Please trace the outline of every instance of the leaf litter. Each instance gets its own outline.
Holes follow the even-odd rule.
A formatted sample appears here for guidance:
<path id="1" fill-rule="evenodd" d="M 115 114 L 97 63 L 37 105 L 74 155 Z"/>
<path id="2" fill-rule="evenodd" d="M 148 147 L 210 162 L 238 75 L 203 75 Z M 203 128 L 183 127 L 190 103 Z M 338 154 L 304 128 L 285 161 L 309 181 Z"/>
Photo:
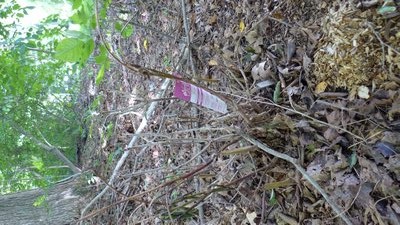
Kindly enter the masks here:
<path id="1" fill-rule="evenodd" d="M 163 99 L 153 99 L 163 82 L 158 78 L 140 76 L 116 64 L 104 74 L 103 83 L 94 87 L 94 78 L 87 73 L 82 85 L 94 88 L 82 88 L 80 104 L 92 114 L 84 120 L 88 137 L 81 160 L 84 168 L 93 170 L 95 175 L 107 181 L 117 163 L 116 152 L 127 151 L 133 152 L 119 171 L 117 180 L 111 185 L 113 190 L 94 206 L 93 212 L 131 196 L 141 196 L 113 206 L 85 220 L 86 224 L 336 224 L 341 220 L 317 190 L 289 163 L 264 153 L 236 134 L 237 128 L 251 135 L 272 149 L 296 159 L 309 175 L 315 179 L 353 224 L 399 224 L 400 218 L 399 188 L 400 176 L 399 149 L 400 145 L 399 40 L 399 16 L 390 17 L 382 15 L 382 3 L 370 4 L 335 1 L 184 1 L 189 27 L 188 36 L 184 33 L 181 2 L 171 0 L 160 2 L 119 1 L 111 3 L 107 16 L 112 20 L 102 28 L 108 31 L 107 39 L 127 62 L 170 73 L 179 64 L 181 74 L 195 80 L 235 102 L 236 107 L 224 115 L 172 98 L 172 87 Z M 152 100 L 160 102 L 147 127 L 141 134 L 135 134 L 149 104 Z M 114 29 L 112 21 L 122 19 L 125 23 L 131 21 L 134 30 L 129 38 Z M 134 135 L 141 137 L 138 143 L 130 149 L 125 149 Z M 184 55 L 186 38 L 190 39 L 190 54 Z M 100 184 L 97 191 L 101 191 L 106 185 Z M 114 127 L 108 136 L 107 127 Z M 96 64 L 89 69 L 97 71 Z M 125 13 L 126 9 L 137 13 Z"/>

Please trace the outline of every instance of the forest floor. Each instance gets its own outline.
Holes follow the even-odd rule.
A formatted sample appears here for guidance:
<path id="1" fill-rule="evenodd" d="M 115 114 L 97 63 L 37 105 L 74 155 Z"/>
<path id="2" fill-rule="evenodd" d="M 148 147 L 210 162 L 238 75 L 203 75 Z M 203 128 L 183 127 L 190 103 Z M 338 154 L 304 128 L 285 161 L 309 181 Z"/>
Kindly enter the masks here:
<path id="1" fill-rule="evenodd" d="M 383 1 L 369 1 L 364 4 L 354 1 L 306 0 L 262 1 L 258 0 L 236 1 L 141 1 L 121 0 L 112 2 L 108 10 L 108 20 L 101 25 L 99 31 L 116 55 L 125 63 L 170 74 L 177 72 L 182 76 L 210 89 L 228 104 L 228 113 L 222 114 L 192 103 L 182 101 L 173 96 L 174 81 L 168 84 L 158 77 L 148 76 L 135 72 L 113 59 L 113 64 L 100 85 L 96 85 L 91 71 L 97 71 L 96 64 L 86 69 L 80 103 L 87 112 L 84 117 L 87 135 L 80 161 L 84 169 L 92 171 L 106 183 L 115 175 L 109 186 L 101 183 L 93 193 L 93 198 L 105 188 L 110 188 L 88 211 L 95 212 L 84 219 L 85 224 L 361 224 L 400 224 L 400 132 L 400 20 L 398 7 L 383 6 Z M 304 172 L 321 186 L 327 196 L 304 176 Z M 266 146 L 281 154 L 269 154 Z"/>

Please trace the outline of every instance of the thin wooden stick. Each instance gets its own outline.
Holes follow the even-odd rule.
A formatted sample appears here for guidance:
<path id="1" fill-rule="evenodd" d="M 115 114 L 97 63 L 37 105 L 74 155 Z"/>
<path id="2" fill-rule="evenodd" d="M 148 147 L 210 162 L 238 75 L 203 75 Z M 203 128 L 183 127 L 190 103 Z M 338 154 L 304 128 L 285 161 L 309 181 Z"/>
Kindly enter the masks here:
<path id="1" fill-rule="evenodd" d="M 312 186 L 323 196 L 326 201 L 340 218 L 348 225 L 352 225 L 353 224 L 336 204 L 330 199 L 328 195 L 316 181 L 307 173 L 303 167 L 298 164 L 296 159 L 287 155 L 270 148 L 264 144 L 249 135 L 242 132 L 238 132 L 239 135 L 246 140 L 259 148 L 265 152 L 272 155 L 291 163 L 295 166 L 295 167 Z"/>

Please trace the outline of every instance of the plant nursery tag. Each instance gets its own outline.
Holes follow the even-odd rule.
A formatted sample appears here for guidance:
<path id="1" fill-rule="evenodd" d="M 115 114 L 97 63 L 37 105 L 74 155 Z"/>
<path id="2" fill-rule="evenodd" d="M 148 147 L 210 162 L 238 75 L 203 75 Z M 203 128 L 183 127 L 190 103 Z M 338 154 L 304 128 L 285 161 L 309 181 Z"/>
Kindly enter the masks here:
<path id="1" fill-rule="evenodd" d="M 176 97 L 179 99 L 197 104 L 215 111 L 222 113 L 227 113 L 227 104 L 222 100 L 218 97 L 201 88 L 195 86 L 186 82 L 178 80 L 175 80 L 174 95 Z"/>

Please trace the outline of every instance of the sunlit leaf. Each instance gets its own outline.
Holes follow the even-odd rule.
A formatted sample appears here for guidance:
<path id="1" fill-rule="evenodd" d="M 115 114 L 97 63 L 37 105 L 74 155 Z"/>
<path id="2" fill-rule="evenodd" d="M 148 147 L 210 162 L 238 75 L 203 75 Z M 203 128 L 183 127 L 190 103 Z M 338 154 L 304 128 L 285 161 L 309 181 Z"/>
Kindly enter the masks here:
<path id="1" fill-rule="evenodd" d="M 319 94 L 325 91 L 328 85 L 325 81 L 321 81 L 323 82 L 318 83 L 315 89 L 315 93 L 318 94 Z"/>
<path id="2" fill-rule="evenodd" d="M 97 76 L 96 77 L 95 81 L 96 85 L 99 85 L 102 81 L 104 77 L 105 71 L 105 65 L 103 64 L 100 69 Z"/>
<path id="3" fill-rule="evenodd" d="M 81 63 L 86 62 L 92 52 L 94 48 L 94 42 L 93 40 L 89 40 L 85 42 L 79 39 L 75 38 L 69 38 L 62 40 L 58 45 L 57 44 L 55 57 L 60 60 L 70 62 L 79 62 Z"/>
<path id="4" fill-rule="evenodd" d="M 45 203 L 46 197 L 47 196 L 43 195 L 38 197 L 37 197 L 34 202 L 33 205 L 35 207 L 37 207 L 43 205 L 44 201 Z"/>
<path id="5" fill-rule="evenodd" d="M 132 25 L 128 24 L 130 25 L 128 25 L 123 29 L 122 34 L 121 32 L 122 37 L 126 38 L 130 37 L 133 33 L 133 29 L 134 30 Z M 145 42 L 147 41 L 146 39 Z"/>
<path id="6" fill-rule="evenodd" d="M 239 28 L 240 32 L 243 32 L 245 28 L 245 24 L 243 20 L 241 20 L 239 24 Z"/>

